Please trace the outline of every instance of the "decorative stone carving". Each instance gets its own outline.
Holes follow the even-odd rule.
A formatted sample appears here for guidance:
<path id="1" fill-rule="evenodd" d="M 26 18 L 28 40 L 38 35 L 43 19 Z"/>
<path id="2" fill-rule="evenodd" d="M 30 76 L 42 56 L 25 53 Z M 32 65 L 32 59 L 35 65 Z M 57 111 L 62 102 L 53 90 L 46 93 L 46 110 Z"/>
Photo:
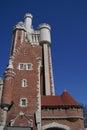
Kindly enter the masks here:
<path id="1" fill-rule="evenodd" d="M 18 29 L 22 29 L 26 31 L 26 29 L 23 22 L 18 22 L 18 24 L 14 26 L 14 29 L 12 30 Z"/>

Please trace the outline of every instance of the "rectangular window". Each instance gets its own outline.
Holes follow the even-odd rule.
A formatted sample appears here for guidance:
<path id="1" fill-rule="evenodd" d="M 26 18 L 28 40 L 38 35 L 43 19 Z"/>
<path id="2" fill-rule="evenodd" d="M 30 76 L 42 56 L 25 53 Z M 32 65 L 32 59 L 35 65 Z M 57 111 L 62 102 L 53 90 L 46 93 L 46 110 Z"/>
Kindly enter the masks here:
<path id="1" fill-rule="evenodd" d="M 19 63 L 18 69 L 21 70 L 32 70 L 32 64 L 30 63 Z"/>
<path id="2" fill-rule="evenodd" d="M 27 103 L 27 99 L 25 98 L 21 98 L 20 101 L 20 106 L 22 107 L 26 107 L 28 102 Z"/>
<path id="3" fill-rule="evenodd" d="M 24 64 L 22 63 L 19 64 L 19 69 L 22 70 L 24 70 Z"/>
<path id="4" fill-rule="evenodd" d="M 22 99 L 22 106 L 25 106 L 26 104 L 26 100 L 24 99 Z"/>
<path id="5" fill-rule="evenodd" d="M 27 63 L 26 66 L 26 70 L 32 70 L 32 64 L 31 63 Z"/>

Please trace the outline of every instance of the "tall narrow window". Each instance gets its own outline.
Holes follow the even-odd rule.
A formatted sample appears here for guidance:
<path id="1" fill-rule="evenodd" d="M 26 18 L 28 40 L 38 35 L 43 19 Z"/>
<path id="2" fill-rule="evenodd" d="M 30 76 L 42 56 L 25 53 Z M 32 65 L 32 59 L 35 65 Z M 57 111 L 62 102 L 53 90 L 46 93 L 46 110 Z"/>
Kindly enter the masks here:
<path id="1" fill-rule="evenodd" d="M 26 66 L 26 70 L 32 70 L 32 64 L 31 63 L 27 63 Z"/>
<path id="2" fill-rule="evenodd" d="M 27 87 L 27 81 L 28 80 L 24 79 L 22 81 L 22 87 Z"/>
<path id="3" fill-rule="evenodd" d="M 24 64 L 22 63 L 19 64 L 19 69 L 22 70 L 24 69 Z"/>

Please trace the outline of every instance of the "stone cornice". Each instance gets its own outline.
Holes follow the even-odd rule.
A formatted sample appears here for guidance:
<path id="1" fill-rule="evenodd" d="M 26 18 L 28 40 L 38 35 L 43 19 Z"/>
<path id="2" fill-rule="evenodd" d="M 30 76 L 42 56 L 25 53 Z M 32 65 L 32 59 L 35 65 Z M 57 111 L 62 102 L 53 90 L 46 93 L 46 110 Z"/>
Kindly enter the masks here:
<path id="1" fill-rule="evenodd" d="M 42 117 L 42 119 L 83 119 L 83 117 L 79 116 L 63 116 L 61 117 L 57 116 L 59 117 L 55 117 L 49 116 L 51 117 Z"/>

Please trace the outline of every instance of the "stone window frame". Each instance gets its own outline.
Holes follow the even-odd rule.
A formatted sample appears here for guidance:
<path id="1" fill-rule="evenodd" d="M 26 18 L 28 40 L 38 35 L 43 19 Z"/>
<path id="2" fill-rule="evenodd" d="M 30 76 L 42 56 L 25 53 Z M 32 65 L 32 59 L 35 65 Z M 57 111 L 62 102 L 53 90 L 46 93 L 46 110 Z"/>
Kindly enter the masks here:
<path id="1" fill-rule="evenodd" d="M 20 101 L 20 106 L 23 107 L 27 107 L 28 102 L 27 98 L 21 98 Z"/>
<path id="2" fill-rule="evenodd" d="M 23 89 L 25 87 L 27 87 L 27 79 L 22 79 L 22 85 Z"/>
<path id="3" fill-rule="evenodd" d="M 32 70 L 33 69 L 32 66 L 33 66 L 32 63 L 19 63 L 18 68 L 20 70 Z"/>
<path id="4" fill-rule="evenodd" d="M 32 70 L 32 63 L 26 63 L 26 70 Z"/>
<path id="5" fill-rule="evenodd" d="M 19 63 L 19 68 L 18 66 L 19 70 L 24 70 L 24 63 Z"/>

